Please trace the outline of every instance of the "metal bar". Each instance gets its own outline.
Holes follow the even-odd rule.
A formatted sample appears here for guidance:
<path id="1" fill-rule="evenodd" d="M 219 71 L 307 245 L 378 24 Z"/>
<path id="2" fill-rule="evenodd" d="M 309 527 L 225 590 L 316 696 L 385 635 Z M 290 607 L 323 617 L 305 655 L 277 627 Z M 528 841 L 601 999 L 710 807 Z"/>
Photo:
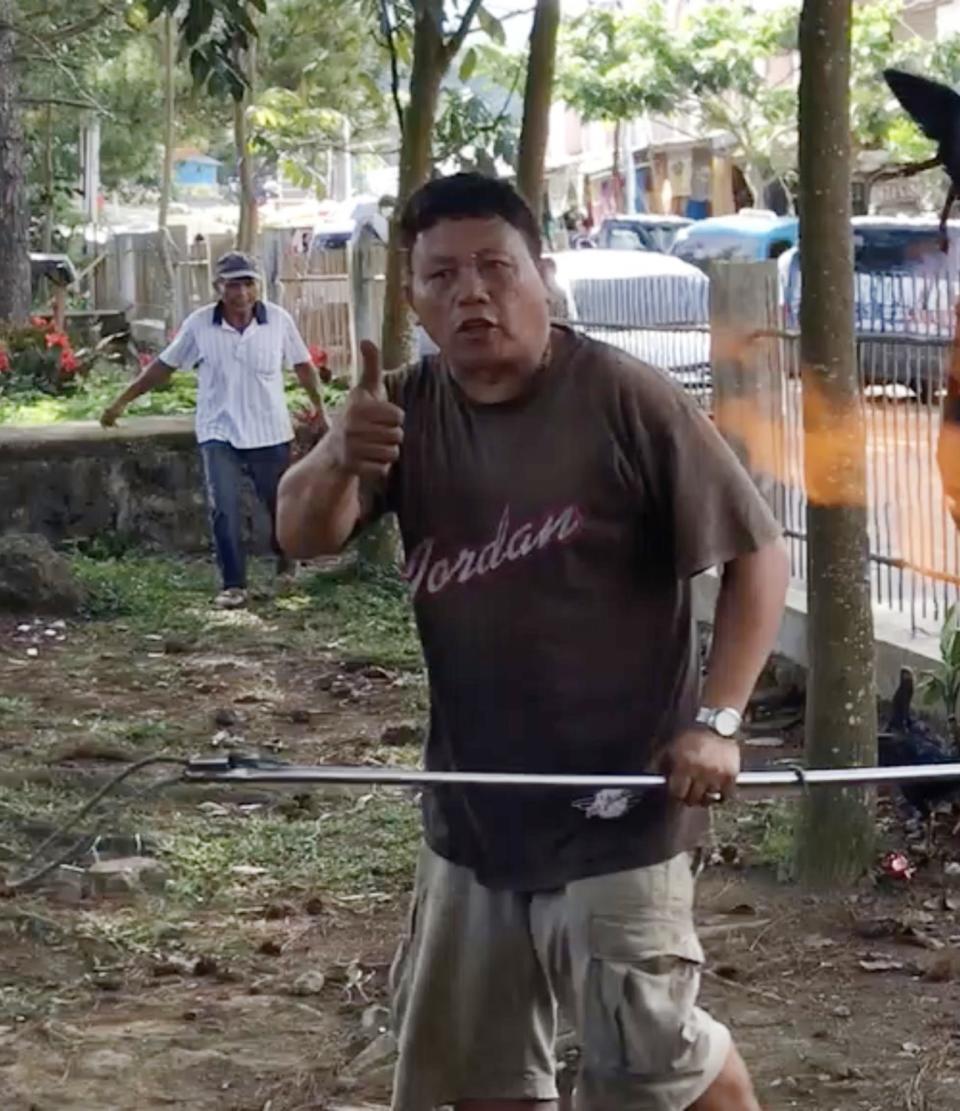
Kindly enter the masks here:
<path id="1" fill-rule="evenodd" d="M 654 774 L 617 775 L 570 775 L 546 773 L 431 771 L 400 767 L 377 767 L 285 765 L 247 763 L 231 766 L 229 760 L 201 760 L 190 763 L 184 771 L 184 780 L 189 782 L 284 783 L 339 783 L 417 787 L 441 785 L 461 785 L 507 787 L 545 787 L 591 789 L 646 789 L 665 786 L 665 776 Z M 863 786 L 894 782 L 914 782 L 934 780 L 960 779 L 960 763 L 930 765 L 823 769 L 789 769 L 742 772 L 736 785 L 746 788 L 776 788 L 804 786 Z"/>

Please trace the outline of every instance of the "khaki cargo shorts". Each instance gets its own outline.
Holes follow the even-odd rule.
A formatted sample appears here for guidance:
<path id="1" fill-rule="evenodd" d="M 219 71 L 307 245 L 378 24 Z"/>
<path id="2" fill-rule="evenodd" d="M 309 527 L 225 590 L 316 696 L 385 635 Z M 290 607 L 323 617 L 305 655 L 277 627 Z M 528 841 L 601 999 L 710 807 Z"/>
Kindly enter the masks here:
<path id="1" fill-rule="evenodd" d="M 408 925 L 391 973 L 399 1056 L 392 1111 L 426 1111 L 464 1099 L 556 1100 L 555 1051 L 559 1008 L 575 1023 L 582 1054 L 575 1106 L 582 1111 L 685 1111 L 704 1093 L 719 1073 L 732 1045 L 728 1030 L 696 1006 L 703 955 L 693 924 L 694 870 L 688 852 L 661 864 L 577 881 L 558 891 L 532 895 L 484 888 L 471 870 L 452 864 L 423 847 Z"/>

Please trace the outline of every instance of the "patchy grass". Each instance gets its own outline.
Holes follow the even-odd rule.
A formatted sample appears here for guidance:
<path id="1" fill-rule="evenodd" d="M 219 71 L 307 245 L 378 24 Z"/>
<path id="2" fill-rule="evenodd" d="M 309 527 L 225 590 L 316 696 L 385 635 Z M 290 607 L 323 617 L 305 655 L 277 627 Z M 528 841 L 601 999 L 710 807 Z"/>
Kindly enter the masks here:
<path id="1" fill-rule="evenodd" d="M 97 420 L 102 412 L 130 382 L 134 376 L 132 371 L 105 362 L 95 368 L 70 392 L 55 397 L 39 393 L 0 397 L 0 424 L 19 425 L 38 425 L 77 420 Z M 163 416 L 194 413 L 196 404 L 197 382 L 195 374 L 183 372 L 174 374 L 168 383 L 137 399 L 127 411 L 129 416 Z M 307 404 L 306 396 L 294 376 L 288 375 L 284 384 L 289 404 L 296 407 Z M 344 395 L 343 387 L 324 386 L 325 402 L 334 407 Z"/>
<path id="2" fill-rule="evenodd" d="M 422 658 L 406 585 L 398 573 L 354 568 L 341 575 L 316 575 L 305 578 L 299 592 L 277 602 L 280 607 L 303 615 L 305 626 L 330 638 L 330 646 L 346 656 L 356 656 L 370 662 L 413 669 L 422 666 Z"/>
<path id="3" fill-rule="evenodd" d="M 320 800 L 325 812 L 312 817 L 307 796 L 299 796 L 305 817 L 297 817 L 299 805 L 288 798 L 280 807 L 239 819 L 201 820 L 180 814 L 171 826 L 164 855 L 171 867 L 171 898 L 189 903 L 206 905 L 233 901 L 249 902 L 252 897 L 268 897 L 273 893 L 298 889 L 336 897 L 380 894 L 393 896 L 408 889 L 412 881 L 421 828 L 419 809 L 409 798 L 377 794 L 359 797 L 359 801 L 342 799 L 332 806 Z"/>
<path id="4" fill-rule="evenodd" d="M 34 425 L 76 420 L 97 420 L 100 414 L 132 380 L 132 373 L 112 365 L 106 365 L 95 369 L 70 392 L 56 396 L 37 393 L 0 398 L 0 423 L 16 425 Z M 150 393 L 136 402 L 129 412 L 139 416 L 173 415 L 193 412 L 196 401 L 196 377 L 188 374 L 175 374 L 167 385 Z"/>
<path id="5" fill-rule="evenodd" d="M 716 839 L 721 845 L 733 844 L 738 846 L 746 864 L 771 869 L 782 883 L 793 878 L 794 844 L 798 799 L 775 799 L 746 802 L 735 807 L 721 808 L 714 813 Z"/>
<path id="6" fill-rule="evenodd" d="M 25 721 L 29 716 L 32 710 L 31 700 L 23 696 L 7 695 L 0 695 L 0 728 L 7 728 Z"/>
<path id="7" fill-rule="evenodd" d="M 396 572 L 352 568 L 338 574 L 306 572 L 283 597 L 271 597 L 271 560 L 251 560 L 251 610 L 222 613 L 210 605 L 217 586 L 212 562 L 203 560 L 178 560 L 134 552 L 114 556 L 112 551 L 122 549 L 122 541 L 103 538 L 93 550 L 89 547 L 73 556 L 73 567 L 88 592 L 84 615 L 96 621 L 121 622 L 123 627 L 142 633 L 194 635 L 210 631 L 239 638 L 266 635 L 261 618 L 287 625 L 345 656 L 361 657 L 368 662 L 409 669 L 420 668 L 422 659 L 405 582 Z"/>
<path id="8" fill-rule="evenodd" d="M 74 570 L 86 590 L 85 616 L 94 620 L 122 620 L 131 627 L 179 631 L 201 627 L 209 615 L 211 598 L 216 586 L 212 564 L 199 560 L 173 560 L 159 556 L 132 554 L 119 558 L 96 558 L 78 553 L 72 559 Z"/>

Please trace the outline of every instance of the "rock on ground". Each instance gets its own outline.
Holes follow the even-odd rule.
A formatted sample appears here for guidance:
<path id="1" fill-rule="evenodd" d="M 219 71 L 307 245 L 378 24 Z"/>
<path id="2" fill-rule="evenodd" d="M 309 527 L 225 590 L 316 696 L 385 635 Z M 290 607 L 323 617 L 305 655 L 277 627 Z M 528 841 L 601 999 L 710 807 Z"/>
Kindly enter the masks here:
<path id="1" fill-rule="evenodd" d="M 0 611 L 20 613 L 71 614 L 78 612 L 83 600 L 83 591 L 66 559 L 54 550 L 45 537 L 30 533 L 12 533 L 0 536 Z"/>
<path id="2" fill-rule="evenodd" d="M 124 895 L 142 892 L 161 892 L 166 884 L 166 873 L 159 861 L 148 857 L 133 856 L 100 861 L 90 866 L 87 873 L 91 894 L 103 896 Z"/>

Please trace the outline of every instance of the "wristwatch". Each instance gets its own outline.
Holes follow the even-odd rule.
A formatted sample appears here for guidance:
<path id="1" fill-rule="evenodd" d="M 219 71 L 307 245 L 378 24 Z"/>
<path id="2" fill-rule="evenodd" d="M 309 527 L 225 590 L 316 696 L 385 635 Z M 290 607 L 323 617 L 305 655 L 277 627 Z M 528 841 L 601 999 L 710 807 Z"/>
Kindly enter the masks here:
<path id="1" fill-rule="evenodd" d="M 697 725 L 703 726 L 725 739 L 733 739 L 739 731 L 743 720 L 741 713 L 732 707 L 714 708 L 703 707 L 698 710 L 695 720 Z"/>

